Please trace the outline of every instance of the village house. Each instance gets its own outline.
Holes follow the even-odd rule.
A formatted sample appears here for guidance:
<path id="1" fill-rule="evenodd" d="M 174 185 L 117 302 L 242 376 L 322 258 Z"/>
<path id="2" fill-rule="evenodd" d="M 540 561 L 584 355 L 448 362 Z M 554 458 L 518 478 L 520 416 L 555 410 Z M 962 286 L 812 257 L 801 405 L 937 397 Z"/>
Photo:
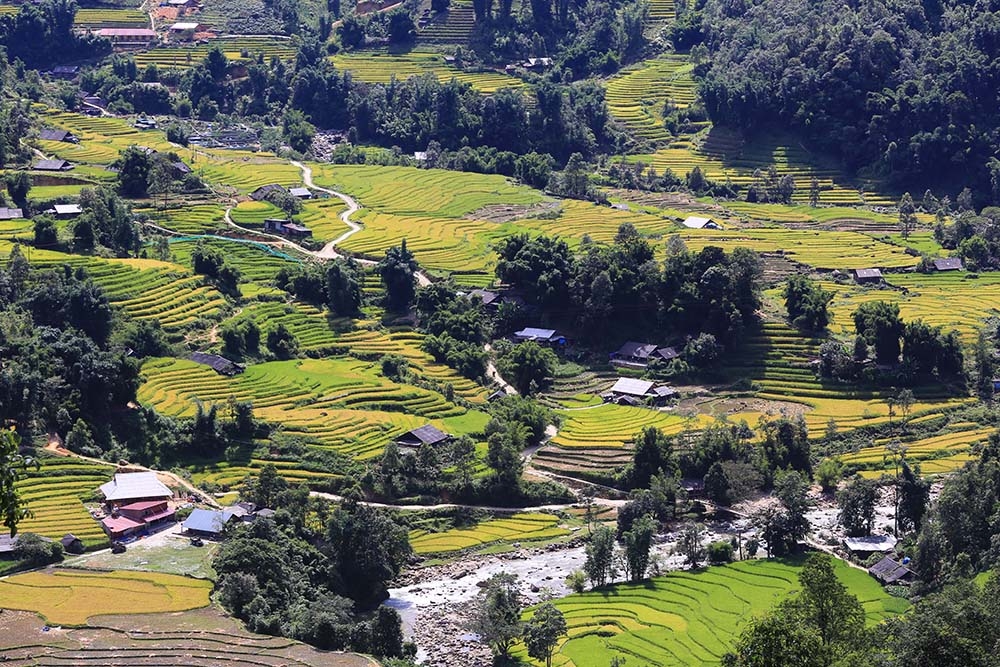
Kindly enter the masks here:
<path id="1" fill-rule="evenodd" d="M 312 199 L 314 195 L 308 188 L 302 187 L 294 187 L 289 190 L 289 193 L 294 197 L 304 200 Z"/>
<path id="2" fill-rule="evenodd" d="M 79 204 L 55 204 L 50 211 L 59 219 L 69 219 L 81 215 L 83 212 Z"/>
<path id="3" fill-rule="evenodd" d="M 69 161 L 58 159 L 42 159 L 35 163 L 32 168 L 38 171 L 53 171 L 58 172 L 73 170 L 73 166 Z"/>
<path id="4" fill-rule="evenodd" d="M 680 355 L 674 347 L 660 347 L 654 344 L 629 341 L 610 355 L 610 364 L 627 367 L 644 368 L 651 362 L 658 359 L 666 362 L 676 358 Z"/>
<path id="5" fill-rule="evenodd" d="M 560 334 L 555 330 L 531 327 L 527 327 L 514 333 L 513 338 L 514 342 L 533 342 L 550 345 L 565 345 L 566 341 L 565 337 Z"/>
<path id="6" fill-rule="evenodd" d="M 242 517 L 230 508 L 222 510 L 213 510 L 197 508 L 193 510 L 183 523 L 184 530 L 189 534 L 213 538 L 219 538 L 230 523 L 242 521 Z"/>
<path id="7" fill-rule="evenodd" d="M 722 229 L 721 225 L 710 218 L 699 216 L 689 216 L 682 221 L 682 225 L 687 228 L 694 229 L 707 229 L 718 230 Z"/>
<path id="8" fill-rule="evenodd" d="M 80 69 L 79 66 L 69 65 L 58 65 L 48 73 L 55 78 L 66 80 L 73 80 L 78 74 Z"/>
<path id="9" fill-rule="evenodd" d="M 19 208 L 14 208 L 0 207 L 0 221 L 8 221 L 23 218 L 23 211 Z"/>
<path id="10" fill-rule="evenodd" d="M 82 540 L 71 533 L 69 533 L 59 540 L 65 553 L 77 555 L 85 552 L 85 546 Z"/>
<path id="11" fill-rule="evenodd" d="M 42 129 L 39 133 L 39 139 L 49 141 L 71 143 L 77 143 L 79 142 L 78 138 L 69 131 L 58 129 Z"/>
<path id="12" fill-rule="evenodd" d="M 866 269 L 856 269 L 852 270 L 852 274 L 855 280 L 858 284 L 877 284 L 883 282 L 883 277 L 880 270 L 876 268 L 868 268 Z"/>
<path id="13" fill-rule="evenodd" d="M 193 39 L 194 35 L 201 27 L 197 22 L 176 22 L 170 26 L 169 31 L 172 38 L 182 40 L 189 40 Z"/>
<path id="14" fill-rule="evenodd" d="M 185 163 L 181 161 L 171 162 L 171 169 L 173 177 L 177 179 L 183 178 L 185 176 L 192 173 L 192 169 Z"/>
<path id="15" fill-rule="evenodd" d="M 845 537 L 843 541 L 846 548 L 851 554 L 861 560 L 865 560 L 875 553 L 885 553 L 893 550 L 897 542 L 896 538 L 890 535 L 870 535 L 872 536 L 854 537 Z"/>
<path id="16" fill-rule="evenodd" d="M 140 501 L 121 506 L 117 510 L 118 514 L 138 523 L 142 523 L 148 529 L 173 520 L 175 515 L 175 511 L 166 500 L 156 500 L 152 501 Z"/>
<path id="17" fill-rule="evenodd" d="M 155 30 L 144 28 L 103 28 L 96 31 L 98 36 L 109 40 L 114 47 L 123 49 L 147 47 L 157 40 L 158 36 Z"/>
<path id="18" fill-rule="evenodd" d="M 947 258 L 938 258 L 932 261 L 936 271 L 940 272 L 955 271 L 959 271 L 963 270 L 963 263 L 961 258 L 957 257 L 951 257 Z"/>
<path id="19" fill-rule="evenodd" d="M 914 578 L 915 574 L 909 567 L 909 558 L 905 558 L 899 561 L 887 555 L 867 571 L 883 585 L 903 585 L 907 584 Z"/>
<path id="20" fill-rule="evenodd" d="M 312 236 L 312 231 L 304 226 L 287 220 L 277 219 L 264 219 L 264 231 L 266 232 L 284 235 L 293 238 L 308 238 Z"/>
<path id="21" fill-rule="evenodd" d="M 288 193 L 288 190 L 283 186 L 279 184 L 268 184 L 259 187 L 248 194 L 250 198 L 256 201 L 263 201 L 272 193 L 277 192 Z"/>
<path id="22" fill-rule="evenodd" d="M 193 362 L 209 366 L 219 374 L 227 376 L 231 376 L 244 372 L 244 367 L 224 357 L 218 355 L 202 352 L 193 352 L 188 358 Z"/>
<path id="23" fill-rule="evenodd" d="M 454 437 L 438 429 L 432 425 L 428 424 L 402 434 L 395 439 L 396 444 L 401 447 L 415 449 L 424 446 L 430 446 L 450 441 Z"/>
<path id="24" fill-rule="evenodd" d="M 145 528 L 144 524 L 122 516 L 116 515 L 112 515 L 102 518 L 101 523 L 102 527 L 110 539 L 114 541 L 127 539 L 136 536 Z"/>
<path id="25" fill-rule="evenodd" d="M 100 491 L 104 497 L 106 505 L 111 509 L 137 502 L 148 501 L 162 501 L 170 499 L 173 495 L 172 491 L 159 480 L 155 472 L 145 471 L 140 472 L 116 473 L 112 480 L 100 486 Z"/>
<path id="26" fill-rule="evenodd" d="M 664 405 L 671 398 L 677 396 L 677 391 L 671 387 L 656 384 L 651 381 L 629 378 L 619 378 L 609 390 L 601 395 L 602 400 L 607 403 L 616 403 L 622 405 Z"/>

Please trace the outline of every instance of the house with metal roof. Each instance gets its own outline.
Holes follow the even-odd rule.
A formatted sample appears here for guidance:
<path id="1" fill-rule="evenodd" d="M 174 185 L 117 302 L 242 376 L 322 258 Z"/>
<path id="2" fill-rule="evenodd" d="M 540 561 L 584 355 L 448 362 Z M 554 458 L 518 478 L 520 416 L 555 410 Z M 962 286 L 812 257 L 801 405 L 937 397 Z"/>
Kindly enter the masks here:
<path id="1" fill-rule="evenodd" d="M 424 446 L 429 446 L 450 441 L 453 436 L 444 432 L 430 424 L 427 424 L 407 432 L 397 437 L 395 443 L 401 447 L 418 448 Z"/>
<path id="2" fill-rule="evenodd" d="M 73 169 L 73 165 L 66 160 L 56 159 L 42 159 L 35 163 L 32 168 L 38 171 L 67 171 Z"/>
<path id="3" fill-rule="evenodd" d="M 865 269 L 856 269 L 852 270 L 852 273 L 856 282 L 860 284 L 873 283 L 879 283 L 883 281 L 883 277 L 880 269 L 874 268 L 869 268 Z"/>
<path id="4" fill-rule="evenodd" d="M 250 198 L 256 201 L 261 201 L 267 198 L 271 193 L 280 192 L 288 193 L 288 191 L 285 187 L 279 184 L 269 184 L 258 187 L 248 194 Z"/>
<path id="5" fill-rule="evenodd" d="M 134 536 L 145 529 L 145 524 L 133 520 L 119 515 L 112 515 L 106 517 L 101 520 L 101 525 L 111 540 L 116 540 L 125 539 Z"/>
<path id="6" fill-rule="evenodd" d="M 241 517 L 229 510 L 213 510 L 197 508 L 192 511 L 183 524 L 185 531 L 192 534 L 210 537 L 219 537 L 231 521 L 241 521 Z"/>
<path id="7" fill-rule="evenodd" d="M 618 379 L 612 387 L 601 395 L 604 402 L 635 406 L 652 404 L 657 405 L 665 404 L 667 400 L 677 395 L 677 390 L 664 385 L 658 386 L 652 381 L 623 377 Z"/>
<path id="8" fill-rule="evenodd" d="M 962 259 L 958 257 L 950 257 L 946 258 L 938 258 L 932 261 L 936 271 L 942 272 L 951 271 L 959 271 L 963 270 L 963 266 Z"/>
<path id="9" fill-rule="evenodd" d="M 312 199 L 314 195 L 308 188 L 302 187 L 294 187 L 289 190 L 289 193 L 294 197 L 301 199 Z"/>
<path id="10" fill-rule="evenodd" d="M 0 207 L 0 221 L 6 221 L 18 219 L 23 219 L 23 211 L 19 208 L 14 208 Z"/>
<path id="11" fill-rule="evenodd" d="M 52 211 L 58 218 L 63 219 L 74 217 L 79 215 L 83 212 L 79 204 L 54 204 Z"/>
<path id="12" fill-rule="evenodd" d="M 154 500 L 152 501 L 140 501 L 120 506 L 117 511 L 120 515 L 142 524 L 149 528 L 174 519 L 175 511 L 166 500 Z"/>
<path id="13" fill-rule="evenodd" d="M 72 143 L 78 143 L 78 139 L 69 131 L 58 129 L 42 129 L 39 133 L 39 139 L 49 141 Z"/>
<path id="14" fill-rule="evenodd" d="M 243 372 L 244 367 L 222 356 L 203 352 L 193 352 L 188 358 L 196 363 L 207 365 L 220 374 L 228 376 L 232 376 Z"/>
<path id="15" fill-rule="evenodd" d="M 891 556 L 886 556 L 868 570 L 870 574 L 884 585 L 896 585 L 905 584 L 914 578 L 915 574 L 908 566 L 909 562 L 909 558 L 904 558 L 902 562 L 898 561 Z"/>
<path id="16" fill-rule="evenodd" d="M 144 472 L 116 473 L 112 480 L 100 486 L 100 491 L 104 497 L 107 504 L 113 506 L 127 505 L 134 502 L 164 500 L 171 498 L 173 494 L 171 490 L 158 479 L 155 472 L 148 471 Z"/>
<path id="17" fill-rule="evenodd" d="M 850 537 L 845 537 L 843 541 L 846 548 L 853 554 L 862 554 L 883 553 L 888 552 L 894 549 L 897 542 L 896 538 L 890 535 L 870 535 L 872 536 Z"/>
<path id="18" fill-rule="evenodd" d="M 556 330 L 531 327 L 527 327 L 513 334 L 513 338 L 515 342 L 525 342 L 529 341 L 547 344 L 556 344 L 560 345 L 565 344 L 566 340 L 564 336 L 560 335 Z"/>

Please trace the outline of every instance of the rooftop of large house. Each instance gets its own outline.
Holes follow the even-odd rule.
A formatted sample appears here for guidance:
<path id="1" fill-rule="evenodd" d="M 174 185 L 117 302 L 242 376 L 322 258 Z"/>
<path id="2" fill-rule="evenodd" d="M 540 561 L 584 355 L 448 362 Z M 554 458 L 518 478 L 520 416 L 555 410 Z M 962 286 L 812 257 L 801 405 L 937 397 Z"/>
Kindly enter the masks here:
<path id="1" fill-rule="evenodd" d="M 72 164 L 64 160 L 56 159 L 43 159 L 36 162 L 33 166 L 33 170 L 44 171 L 64 171 L 72 168 Z"/>
<path id="2" fill-rule="evenodd" d="M 119 534 L 129 530 L 133 530 L 144 527 L 145 524 L 138 522 L 123 516 L 107 516 L 101 520 L 101 524 L 109 534 Z"/>
<path id="3" fill-rule="evenodd" d="M 428 424 L 412 430 L 399 436 L 395 441 L 401 445 L 408 446 L 416 446 L 433 445 L 448 440 L 452 436 L 429 424 Z"/>
<path id="4" fill-rule="evenodd" d="M 100 490 L 107 502 L 117 502 L 133 500 L 141 500 L 153 498 L 169 498 L 173 495 L 170 489 L 157 479 L 156 472 L 134 472 L 132 473 L 117 473 L 111 481 L 101 485 Z"/>
<path id="5" fill-rule="evenodd" d="M 883 276 L 879 268 L 867 268 L 865 269 L 854 269 L 853 272 L 855 279 L 873 281 L 881 280 Z"/>
<path id="6" fill-rule="evenodd" d="M 67 142 L 73 135 L 69 132 L 65 130 L 55 129 L 42 129 L 39 133 L 39 138 L 43 140 L 61 142 Z"/>
<path id="7" fill-rule="evenodd" d="M 56 204 L 52 207 L 56 215 L 78 215 L 82 213 L 82 210 L 79 204 Z"/>

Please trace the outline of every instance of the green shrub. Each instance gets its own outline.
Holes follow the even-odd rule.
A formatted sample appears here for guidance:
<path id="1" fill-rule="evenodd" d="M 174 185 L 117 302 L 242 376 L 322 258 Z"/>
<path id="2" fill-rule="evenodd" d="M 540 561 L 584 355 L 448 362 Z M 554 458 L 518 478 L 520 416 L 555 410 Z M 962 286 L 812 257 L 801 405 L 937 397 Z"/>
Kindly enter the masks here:
<path id="1" fill-rule="evenodd" d="M 733 554 L 734 550 L 732 544 L 728 541 L 716 541 L 708 545 L 708 558 L 710 563 L 715 564 L 721 564 L 730 562 L 733 558 Z"/>

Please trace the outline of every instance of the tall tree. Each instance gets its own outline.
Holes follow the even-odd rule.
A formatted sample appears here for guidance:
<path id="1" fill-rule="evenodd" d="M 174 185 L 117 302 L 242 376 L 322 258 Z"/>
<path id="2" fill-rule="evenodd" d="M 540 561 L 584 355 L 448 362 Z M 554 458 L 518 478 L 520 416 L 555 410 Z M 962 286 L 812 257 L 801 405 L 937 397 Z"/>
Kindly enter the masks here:
<path id="1" fill-rule="evenodd" d="M 495 658 L 509 659 L 511 650 L 524 631 L 519 615 L 521 611 L 518 594 L 516 575 L 500 572 L 486 580 L 484 589 L 477 599 L 471 619 L 470 629 L 478 634 L 492 648 Z"/>
<path id="2" fill-rule="evenodd" d="M 540 605 L 525 625 L 524 632 L 524 639 L 530 657 L 545 661 L 546 667 L 551 667 L 552 661 L 552 654 L 560 638 L 567 633 L 567 623 L 564 614 L 549 601 Z"/>
<path id="3" fill-rule="evenodd" d="M 20 440 L 12 430 L 0 429 L 0 515 L 11 536 L 16 535 L 18 526 L 21 520 L 29 516 L 29 511 L 25 502 L 17 491 L 16 484 L 28 466 L 34 464 L 33 460 L 20 454 L 19 448 Z"/>

